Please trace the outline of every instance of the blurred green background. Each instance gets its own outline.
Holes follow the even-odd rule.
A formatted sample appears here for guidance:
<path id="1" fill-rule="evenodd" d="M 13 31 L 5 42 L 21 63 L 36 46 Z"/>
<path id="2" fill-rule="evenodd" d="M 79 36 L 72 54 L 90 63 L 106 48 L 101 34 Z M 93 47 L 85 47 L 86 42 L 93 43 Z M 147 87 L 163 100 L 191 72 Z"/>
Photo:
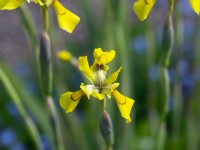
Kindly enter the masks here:
<path id="1" fill-rule="evenodd" d="M 9 11 L 0 11 L 0 67 L 4 70 L 9 82 L 0 81 L 0 149 L 4 150 L 24 150 L 37 149 L 26 125 L 27 124 L 34 124 L 40 136 L 36 137 L 44 150 L 64 149 L 69 150 L 101 150 L 105 149 L 105 144 L 99 129 L 99 121 L 101 117 L 101 105 L 99 101 L 95 99 L 87 100 L 85 96 L 80 102 L 77 109 L 72 113 L 66 115 L 59 105 L 59 98 L 61 94 L 67 91 L 74 91 L 78 90 L 81 82 L 85 82 L 83 77 L 77 68 L 68 62 L 61 62 L 55 55 L 61 50 L 68 50 L 74 57 L 87 56 L 91 64 L 93 60 L 93 49 L 99 47 L 106 51 L 112 49 L 116 50 L 116 57 L 110 65 L 109 74 L 122 65 L 123 68 L 117 81 L 120 83 L 119 91 L 125 95 L 134 99 L 136 101 L 131 114 L 132 122 L 126 125 L 120 114 L 114 99 L 108 100 L 106 108 L 112 119 L 114 134 L 113 150 L 134 150 L 179 149 L 198 150 L 200 146 L 200 99 L 200 38 L 199 17 L 192 10 L 188 2 L 180 0 L 176 1 L 173 13 L 174 43 L 173 50 L 170 57 L 170 65 L 167 69 L 169 76 L 169 82 L 166 83 L 170 88 L 166 102 L 164 96 L 163 87 L 166 84 L 162 80 L 160 69 L 160 55 L 162 52 L 162 39 L 163 29 L 167 15 L 168 5 L 167 1 L 158 1 L 154 7 L 147 20 L 142 22 L 138 20 L 132 9 L 132 4 L 136 1 L 120 0 L 77 0 L 73 1 L 69 0 L 62 0 L 61 3 L 81 18 L 80 22 L 72 34 L 67 33 L 58 27 L 55 13 L 51 8 L 49 9 L 50 23 L 49 34 L 51 41 L 53 69 L 53 91 L 52 98 L 57 114 L 56 121 L 49 117 L 49 109 L 44 98 L 38 75 L 36 54 L 38 54 L 40 38 L 43 28 L 42 14 L 40 6 L 33 3 L 25 4 L 21 7 L 15 10 Z M 25 118 L 20 112 L 18 107 L 15 102 L 19 100 L 26 112 Z M 26 21 L 31 24 L 33 30 L 30 30 L 29 26 Z M 12 85 L 13 88 L 8 88 L 7 84 Z M 28 15 L 28 20 L 23 16 Z M 0 76 L 4 75 L 0 70 Z M 59 149 L 59 141 L 62 145 Z M 27 117 L 32 119 L 32 123 Z M 58 126 L 53 124 L 57 122 Z"/>

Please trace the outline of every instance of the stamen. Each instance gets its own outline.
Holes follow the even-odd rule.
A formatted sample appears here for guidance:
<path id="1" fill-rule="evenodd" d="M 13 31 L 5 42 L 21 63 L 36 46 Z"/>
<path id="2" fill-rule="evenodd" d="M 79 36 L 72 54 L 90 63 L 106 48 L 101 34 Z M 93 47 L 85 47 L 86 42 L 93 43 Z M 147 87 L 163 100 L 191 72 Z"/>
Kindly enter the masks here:
<path id="1" fill-rule="evenodd" d="M 94 85 L 100 87 L 102 87 L 104 85 L 106 78 L 104 72 L 104 71 L 99 69 L 99 71 L 98 69 L 95 73 L 95 78 Z"/>

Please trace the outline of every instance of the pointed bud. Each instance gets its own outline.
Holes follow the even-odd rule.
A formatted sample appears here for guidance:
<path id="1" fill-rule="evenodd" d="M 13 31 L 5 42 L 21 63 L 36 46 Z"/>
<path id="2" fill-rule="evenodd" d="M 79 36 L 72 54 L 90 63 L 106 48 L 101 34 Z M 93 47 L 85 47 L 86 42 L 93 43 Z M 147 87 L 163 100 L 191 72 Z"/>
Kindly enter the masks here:
<path id="1" fill-rule="evenodd" d="M 48 34 L 45 32 L 43 32 L 40 40 L 40 51 L 39 55 L 41 68 L 41 77 L 43 90 L 45 93 L 45 95 L 49 95 L 51 93 L 52 89 L 51 85 L 52 75 L 52 68 L 51 55 L 51 51 L 50 40 Z"/>
<path id="2" fill-rule="evenodd" d="M 112 146 L 114 141 L 113 132 L 112 123 L 111 119 L 109 115 L 106 111 L 104 111 L 102 117 L 100 121 L 100 130 L 103 137 L 106 143 L 107 147 L 111 147 Z"/>

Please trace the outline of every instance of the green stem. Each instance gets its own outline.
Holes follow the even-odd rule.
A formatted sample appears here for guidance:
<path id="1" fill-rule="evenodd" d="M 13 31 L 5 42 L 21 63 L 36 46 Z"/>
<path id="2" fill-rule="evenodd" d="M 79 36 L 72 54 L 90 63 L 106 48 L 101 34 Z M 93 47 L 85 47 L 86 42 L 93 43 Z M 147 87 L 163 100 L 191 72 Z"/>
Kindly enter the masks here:
<path id="1" fill-rule="evenodd" d="M 172 16 L 174 1 L 172 0 L 168 0 L 169 3 L 168 16 L 167 16 L 163 31 L 162 43 L 161 47 L 160 66 L 160 70 L 159 75 L 160 77 L 159 81 L 162 95 L 161 94 L 161 99 L 160 99 L 162 104 L 159 106 L 162 106 L 158 109 L 160 109 L 160 128 L 158 129 L 157 140 L 158 140 L 157 145 L 157 149 L 163 149 L 166 141 L 166 119 L 168 112 L 168 108 L 170 96 L 170 84 L 169 77 L 168 68 L 170 61 L 170 56 L 173 48 L 174 40 L 174 33 L 173 29 Z"/>
<path id="2" fill-rule="evenodd" d="M 108 13 L 106 15 L 109 13 L 110 16 L 105 16 L 108 17 L 106 21 L 108 27 L 107 28 L 111 27 L 111 30 L 106 33 L 107 35 L 109 32 L 109 35 L 105 37 L 108 38 L 108 36 L 112 36 L 106 42 L 107 45 L 111 45 L 112 47 L 111 48 L 116 50 L 118 58 L 118 63 L 115 65 L 122 65 L 123 69 L 121 73 L 121 86 L 120 86 L 122 93 L 128 96 L 129 96 L 132 90 L 130 84 L 130 69 L 128 56 L 129 56 L 128 52 L 128 48 L 126 44 L 127 42 L 127 38 L 125 30 L 126 19 L 123 17 L 126 16 L 126 6 L 122 3 L 111 1 L 110 0 L 106 2 L 109 4 L 105 8 Z M 115 121 L 114 125 L 115 137 L 115 142 L 113 146 L 113 149 L 127 149 L 126 137 L 126 128 L 125 124 L 121 119 L 121 117 L 117 108 L 116 110 L 116 114 L 114 114 L 116 118 Z"/>
<path id="3" fill-rule="evenodd" d="M 106 98 L 105 98 L 101 101 L 102 103 L 102 112 L 104 112 L 106 107 Z"/>
<path id="4" fill-rule="evenodd" d="M 172 16 L 174 5 L 174 0 L 168 0 L 168 6 L 169 4 L 168 11 L 169 16 Z"/>
<path id="5" fill-rule="evenodd" d="M 12 97 L 12 99 L 18 109 L 21 116 L 25 122 L 31 136 L 38 150 L 42 150 L 42 146 L 40 142 L 40 139 L 39 132 L 35 124 L 32 119 L 28 114 L 23 104 L 21 99 L 16 90 L 16 86 L 15 88 L 12 82 L 9 78 L 5 70 L 0 65 L 0 79 L 3 84 L 11 97 Z"/>
<path id="6" fill-rule="evenodd" d="M 55 105 L 53 101 L 53 98 L 51 96 L 47 96 L 46 99 L 47 102 L 47 106 L 49 110 L 50 116 L 50 120 L 51 118 L 53 128 L 56 135 L 56 139 L 57 149 L 59 150 L 63 150 L 65 149 L 64 146 L 62 134 L 61 128 L 62 130 L 61 126 L 57 110 L 56 109 Z"/>
<path id="7" fill-rule="evenodd" d="M 52 97 L 53 79 L 53 73 L 51 53 L 51 43 L 48 34 L 49 21 L 48 12 L 48 8 L 45 6 L 42 7 L 43 17 L 44 30 L 41 41 L 40 57 L 41 79 L 44 81 L 41 81 L 43 89 L 44 95 L 44 99 L 46 100 L 47 106 L 49 110 L 49 115 L 56 137 L 56 141 L 55 141 L 58 150 L 63 150 L 65 149 L 64 146 L 62 134 L 62 130 L 60 122 L 58 113 L 56 108 Z M 46 80 L 45 78 L 46 76 Z"/>
<path id="8" fill-rule="evenodd" d="M 45 4 L 44 6 L 42 6 L 43 22 L 43 27 L 45 32 L 48 32 L 49 26 L 49 21 L 48 8 Z"/>
<path id="9" fill-rule="evenodd" d="M 160 81 L 162 84 L 162 89 L 163 93 L 162 98 L 163 108 L 161 114 L 160 120 L 161 122 L 165 121 L 166 117 L 167 114 L 169 109 L 168 107 L 170 96 L 170 85 L 169 76 L 168 69 L 166 67 L 162 67 L 161 65 L 160 70 L 160 79 L 161 77 Z"/>

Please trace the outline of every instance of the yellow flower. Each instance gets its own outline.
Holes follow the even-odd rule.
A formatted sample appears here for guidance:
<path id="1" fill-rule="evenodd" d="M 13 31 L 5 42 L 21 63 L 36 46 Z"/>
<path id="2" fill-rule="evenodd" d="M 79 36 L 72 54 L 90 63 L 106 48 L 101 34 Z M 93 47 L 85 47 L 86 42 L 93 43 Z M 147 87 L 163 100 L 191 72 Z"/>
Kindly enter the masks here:
<path id="1" fill-rule="evenodd" d="M 199 15 L 200 13 L 200 0 L 189 0 L 189 2 L 193 10 Z"/>
<path id="2" fill-rule="evenodd" d="M 145 20 L 148 16 L 156 1 L 157 0 L 139 0 L 133 4 L 133 9 L 135 12 L 137 16 L 141 21 Z M 200 0 L 189 0 L 189 2 L 193 10 L 198 14 L 200 13 Z"/>
<path id="3" fill-rule="evenodd" d="M 63 50 L 57 53 L 57 57 L 61 60 L 66 61 L 70 61 L 72 58 L 72 56 L 70 52 L 65 50 Z"/>
<path id="4" fill-rule="evenodd" d="M 30 2 L 34 1 L 37 5 L 38 4 L 42 6 L 46 5 L 47 7 L 51 5 L 53 5 L 52 6 L 56 12 L 57 16 L 58 23 L 61 29 L 62 29 L 70 33 L 72 33 L 75 28 L 79 22 L 80 20 L 80 18 L 76 15 L 67 9 L 57 0 L 0 0 L 0 10 L 11 10 L 16 8 L 20 6 L 23 2 L 28 1 L 26 2 Z"/>
<path id="5" fill-rule="evenodd" d="M 133 8 L 136 14 L 141 21 L 145 20 L 148 16 L 150 12 L 156 1 L 157 0 L 138 0 L 138 1 L 134 3 Z"/>
<path id="6" fill-rule="evenodd" d="M 60 104 L 63 109 L 64 109 L 66 113 L 74 111 L 74 110 L 78 104 L 82 96 L 86 95 L 89 100 L 91 95 L 99 100 L 104 100 L 106 95 L 109 98 L 113 97 L 116 101 L 121 114 L 123 118 L 125 118 L 127 123 L 132 121 L 131 120 L 130 115 L 132 107 L 134 103 L 134 100 L 123 95 L 119 93 L 116 89 L 119 85 L 119 83 L 114 83 L 117 79 L 118 75 L 122 68 L 123 67 L 121 67 L 107 78 L 106 77 L 107 72 L 109 68 L 108 63 L 113 60 L 115 56 L 115 51 L 113 50 L 108 51 L 110 52 L 105 52 L 100 48 L 96 48 L 94 51 L 94 57 L 95 59 L 93 65 L 89 66 L 88 59 L 87 61 L 87 56 L 82 56 L 78 58 L 78 63 L 79 69 L 88 79 L 91 83 L 91 84 L 86 85 L 83 83 L 81 83 L 80 88 L 81 89 L 75 92 L 67 92 L 61 95 L 60 100 Z"/>
<path id="7" fill-rule="evenodd" d="M 21 5 L 21 3 L 22 3 L 26 0 L 0 0 L 0 10 L 5 10 L 3 9 L 9 10 L 14 9 Z"/>

